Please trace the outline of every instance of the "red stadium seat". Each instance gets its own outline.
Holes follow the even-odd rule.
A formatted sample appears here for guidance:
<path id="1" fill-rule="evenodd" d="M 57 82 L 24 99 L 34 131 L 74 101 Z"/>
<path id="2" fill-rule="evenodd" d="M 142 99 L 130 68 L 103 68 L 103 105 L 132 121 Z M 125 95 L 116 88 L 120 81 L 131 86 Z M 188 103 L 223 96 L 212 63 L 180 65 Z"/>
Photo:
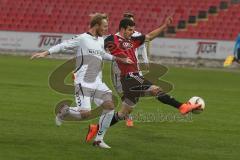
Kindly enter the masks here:
<path id="1" fill-rule="evenodd" d="M 96 3 L 92 1 L 78 0 L 43 0 L 39 1 L 31 0 L 8 0 L 7 2 L 0 5 L 0 30 L 8 30 L 42 32 L 52 32 L 77 33 L 83 32 L 88 28 L 89 20 L 89 13 L 104 12 L 109 14 L 110 20 L 109 31 L 113 33 L 117 31 L 119 20 L 121 19 L 124 12 L 130 11 L 134 13 L 136 18 L 135 18 L 137 25 L 137 29 L 144 33 L 148 32 L 161 24 L 166 16 L 170 14 L 174 14 L 174 26 L 178 25 L 179 20 L 184 20 L 187 22 L 190 15 L 197 16 L 200 10 L 208 11 L 210 6 L 219 6 L 221 0 L 154 0 L 150 1 L 140 0 L 134 0 L 127 2 L 124 0 L 105 0 L 100 3 Z M 232 40 L 240 30 L 238 26 L 240 26 L 240 8 L 239 4 L 229 5 L 228 11 L 219 11 L 216 16 L 209 15 L 207 20 L 202 22 L 198 22 L 196 26 L 187 25 L 187 31 L 178 31 L 175 37 L 188 38 L 204 38 Z M 216 34 L 216 30 L 221 30 L 223 31 L 228 30 L 231 32 L 222 35 Z"/>

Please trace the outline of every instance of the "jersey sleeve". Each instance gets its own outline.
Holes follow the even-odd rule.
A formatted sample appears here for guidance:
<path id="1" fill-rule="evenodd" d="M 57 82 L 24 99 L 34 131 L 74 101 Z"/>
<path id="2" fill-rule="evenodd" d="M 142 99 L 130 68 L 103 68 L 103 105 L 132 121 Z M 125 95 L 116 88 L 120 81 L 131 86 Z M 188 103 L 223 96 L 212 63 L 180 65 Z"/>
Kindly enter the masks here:
<path id="1" fill-rule="evenodd" d="M 113 35 L 109 35 L 106 39 L 105 37 L 104 43 L 104 47 L 106 51 L 107 50 L 111 52 L 112 51 L 112 47 L 114 43 L 114 36 Z"/>
<path id="2" fill-rule="evenodd" d="M 121 55 L 122 57 L 122 53 L 120 52 L 116 52 L 117 46 L 114 41 L 114 35 L 111 35 L 107 37 L 104 42 L 104 47 L 111 55 L 120 57 Z"/>
<path id="3" fill-rule="evenodd" d="M 50 54 L 62 52 L 72 52 L 78 48 L 80 44 L 80 40 L 77 36 L 77 38 L 74 38 L 63 42 L 59 44 L 52 47 L 48 50 Z"/>
<path id="4" fill-rule="evenodd" d="M 133 37 L 141 36 L 143 34 L 139 33 L 141 32 L 135 31 L 132 36 Z"/>
<path id="5" fill-rule="evenodd" d="M 137 48 L 142 45 L 145 41 L 145 35 L 139 35 L 141 36 L 131 37 L 131 38 L 133 42 L 134 47 Z"/>
<path id="6" fill-rule="evenodd" d="M 138 48 L 137 49 L 138 54 L 141 54 L 143 59 L 144 63 L 149 63 L 147 55 L 147 50 L 145 44 L 142 44 L 144 45 L 140 45 L 142 46 Z"/>
<path id="7" fill-rule="evenodd" d="M 113 55 L 109 54 L 110 53 L 105 53 L 102 58 L 105 60 L 107 60 L 112 61 L 113 59 Z"/>

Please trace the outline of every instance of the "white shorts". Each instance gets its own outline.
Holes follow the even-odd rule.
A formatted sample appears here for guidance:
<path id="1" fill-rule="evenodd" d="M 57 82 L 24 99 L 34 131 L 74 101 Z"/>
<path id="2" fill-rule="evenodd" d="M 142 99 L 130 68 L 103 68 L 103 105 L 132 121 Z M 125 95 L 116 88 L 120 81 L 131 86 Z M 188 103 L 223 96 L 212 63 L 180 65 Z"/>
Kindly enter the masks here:
<path id="1" fill-rule="evenodd" d="M 75 87 L 75 99 L 77 106 L 77 110 L 85 110 L 90 111 L 91 109 L 91 103 L 94 102 L 97 106 L 101 106 L 105 101 L 112 101 L 112 91 L 108 88 L 106 84 L 102 82 L 100 82 L 96 84 L 94 88 L 88 88 L 87 85 L 76 84 Z"/>

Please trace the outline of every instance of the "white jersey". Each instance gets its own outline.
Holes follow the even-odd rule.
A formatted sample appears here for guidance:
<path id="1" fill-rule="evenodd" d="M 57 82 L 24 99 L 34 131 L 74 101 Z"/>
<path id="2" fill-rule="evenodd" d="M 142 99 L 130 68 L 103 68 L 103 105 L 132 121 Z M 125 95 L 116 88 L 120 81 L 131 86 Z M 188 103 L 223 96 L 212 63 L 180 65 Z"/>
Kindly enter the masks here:
<path id="1" fill-rule="evenodd" d="M 145 43 L 144 43 L 136 49 L 135 53 L 137 60 L 137 62 L 139 62 L 138 55 L 140 54 L 142 56 L 144 63 L 149 63 L 147 55 L 147 52 Z M 132 37 L 136 37 L 142 35 L 140 32 L 135 31 L 132 36 Z"/>
<path id="2" fill-rule="evenodd" d="M 104 48 L 104 39 L 101 37 L 95 37 L 93 36 L 89 33 L 84 33 L 79 35 L 74 37 L 74 38 L 63 42 L 53 47 L 48 50 L 50 54 L 54 53 L 63 52 L 73 52 L 77 51 L 77 56 L 76 69 L 74 73 L 75 75 L 75 81 L 74 79 L 75 84 L 81 84 L 85 86 L 84 84 L 85 84 L 90 88 L 96 88 L 95 84 L 98 84 L 98 82 L 102 83 L 102 61 L 103 59 L 108 60 L 112 60 L 113 56 L 107 53 L 106 52 Z"/>

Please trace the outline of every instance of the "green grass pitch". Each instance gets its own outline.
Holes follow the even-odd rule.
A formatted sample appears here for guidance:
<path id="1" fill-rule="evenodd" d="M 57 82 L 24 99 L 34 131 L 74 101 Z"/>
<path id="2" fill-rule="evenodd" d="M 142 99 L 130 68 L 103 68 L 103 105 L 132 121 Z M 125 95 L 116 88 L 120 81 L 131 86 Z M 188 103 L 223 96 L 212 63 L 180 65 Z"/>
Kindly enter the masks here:
<path id="1" fill-rule="evenodd" d="M 113 149 L 107 150 L 92 147 L 92 145 L 84 142 L 88 124 L 97 120 L 85 122 L 69 122 L 60 127 L 56 127 L 54 121 L 54 107 L 61 99 L 73 99 L 73 95 L 66 95 L 57 93 L 48 87 L 48 77 L 55 68 L 64 62 L 63 60 L 46 59 L 34 60 L 29 60 L 29 57 L 5 56 L 0 56 L 0 160 L 79 160 L 86 159 L 91 160 L 95 159 L 100 160 L 112 159 L 127 160 L 131 159 L 146 160 L 154 160 L 158 159 L 163 160 L 221 160 L 230 159 L 235 160 L 239 158 L 240 138 L 240 71 L 234 70 L 183 68 L 169 67 L 169 71 L 162 79 L 166 80 L 174 84 L 174 89 L 170 93 L 181 101 L 186 101 L 192 96 L 199 96 L 203 97 L 206 103 L 206 109 L 202 114 L 196 115 L 192 115 L 191 120 L 183 121 L 181 119 L 174 121 L 150 122 L 136 122 L 134 128 L 127 128 L 123 122 L 119 123 L 108 130 L 105 139 L 106 143 L 110 145 Z M 135 113 L 141 112 L 170 114 L 177 115 L 177 110 L 160 103 L 152 98 L 141 99 L 139 104 L 136 108 Z M 109 82 L 109 65 L 105 65 L 104 76 L 105 81 Z"/>

